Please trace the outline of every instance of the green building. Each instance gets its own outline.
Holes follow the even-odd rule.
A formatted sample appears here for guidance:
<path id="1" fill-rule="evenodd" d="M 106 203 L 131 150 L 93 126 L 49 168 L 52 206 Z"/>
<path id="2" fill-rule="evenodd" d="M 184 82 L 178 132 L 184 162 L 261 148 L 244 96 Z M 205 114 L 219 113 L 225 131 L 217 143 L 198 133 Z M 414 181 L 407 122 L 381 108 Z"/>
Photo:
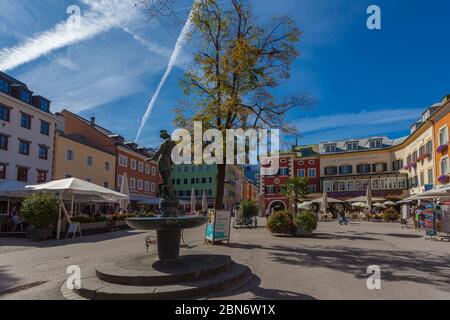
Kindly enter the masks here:
<path id="1" fill-rule="evenodd" d="M 197 205 L 200 207 L 204 191 L 206 193 L 210 209 L 214 206 L 217 183 L 217 177 L 218 171 L 216 165 L 177 165 L 172 167 L 172 179 L 178 199 L 190 202 L 192 191 L 194 188 L 197 201 Z M 227 166 L 225 182 L 224 201 L 225 209 L 231 209 L 240 203 L 242 197 L 244 176 L 241 168 L 233 165 Z"/>

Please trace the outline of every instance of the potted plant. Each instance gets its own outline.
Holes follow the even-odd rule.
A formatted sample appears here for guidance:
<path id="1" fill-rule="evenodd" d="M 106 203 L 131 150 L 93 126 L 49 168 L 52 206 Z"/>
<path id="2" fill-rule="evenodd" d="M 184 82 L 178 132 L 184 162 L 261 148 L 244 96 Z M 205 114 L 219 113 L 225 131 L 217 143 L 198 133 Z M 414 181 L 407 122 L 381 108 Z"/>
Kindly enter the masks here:
<path id="1" fill-rule="evenodd" d="M 442 184 L 444 184 L 448 183 L 449 179 L 449 176 L 447 175 L 442 175 L 438 177 L 438 181 Z"/>
<path id="2" fill-rule="evenodd" d="M 58 201 L 48 194 L 34 194 L 25 198 L 22 205 L 21 211 L 25 219 L 32 227 L 27 229 L 27 238 L 38 239 L 47 239 L 52 237 L 53 230 L 53 226 L 58 219 L 59 209 Z"/>
<path id="3" fill-rule="evenodd" d="M 299 235 L 311 235 L 317 228 L 317 221 L 316 217 L 311 211 L 307 210 L 305 210 L 295 216 L 294 221 L 294 223 L 297 229 L 296 230 L 296 234 Z"/>
<path id="4" fill-rule="evenodd" d="M 388 208 L 390 209 L 385 210 L 383 214 L 383 218 L 385 222 L 395 222 L 399 220 L 400 219 L 400 215 L 398 211 L 397 210 L 393 208 Z"/>
<path id="5" fill-rule="evenodd" d="M 288 211 L 280 211 L 273 214 L 272 214 L 267 224 L 268 229 L 272 232 L 270 233 L 279 234 L 291 234 L 296 231 L 295 230 L 295 224 L 293 223 L 293 219 L 292 214 Z"/>
<path id="6" fill-rule="evenodd" d="M 441 153 L 445 152 L 448 148 L 448 144 L 442 144 L 444 145 L 440 145 L 437 149 L 437 152 L 440 153 Z"/>

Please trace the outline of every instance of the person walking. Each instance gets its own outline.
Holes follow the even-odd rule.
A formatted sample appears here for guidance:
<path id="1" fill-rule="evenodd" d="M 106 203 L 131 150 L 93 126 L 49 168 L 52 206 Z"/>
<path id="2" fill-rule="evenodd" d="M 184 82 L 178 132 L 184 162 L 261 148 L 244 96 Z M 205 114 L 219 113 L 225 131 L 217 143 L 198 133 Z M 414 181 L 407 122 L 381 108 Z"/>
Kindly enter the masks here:
<path id="1" fill-rule="evenodd" d="M 266 220 L 268 221 L 270 217 L 271 213 L 270 208 L 267 208 L 265 212 Z"/>

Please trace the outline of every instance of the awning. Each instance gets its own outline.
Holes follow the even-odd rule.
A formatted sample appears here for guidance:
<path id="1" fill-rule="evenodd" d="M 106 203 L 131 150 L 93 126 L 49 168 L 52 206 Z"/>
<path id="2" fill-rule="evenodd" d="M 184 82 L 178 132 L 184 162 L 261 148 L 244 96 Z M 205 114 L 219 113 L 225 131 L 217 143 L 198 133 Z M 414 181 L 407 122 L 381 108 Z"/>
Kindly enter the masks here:
<path id="1" fill-rule="evenodd" d="M 0 185 L 0 196 L 9 197 L 22 197 L 26 195 L 29 191 L 30 190 L 26 188 L 26 183 L 21 182 L 17 181 L 6 181 Z"/>

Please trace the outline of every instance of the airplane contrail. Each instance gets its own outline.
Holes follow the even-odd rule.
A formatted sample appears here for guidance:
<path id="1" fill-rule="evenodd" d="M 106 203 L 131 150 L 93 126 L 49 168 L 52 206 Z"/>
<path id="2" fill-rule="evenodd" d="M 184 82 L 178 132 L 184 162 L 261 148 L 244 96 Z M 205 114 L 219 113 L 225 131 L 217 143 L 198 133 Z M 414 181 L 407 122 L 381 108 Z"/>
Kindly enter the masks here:
<path id="1" fill-rule="evenodd" d="M 164 74 L 154 94 L 142 119 L 141 124 L 136 137 L 135 141 L 137 142 L 141 135 L 143 129 L 151 114 L 157 99 L 174 66 L 179 55 L 185 42 L 186 38 L 192 27 L 192 21 L 193 9 L 191 9 L 189 16 L 176 42 L 175 47 L 170 58 L 168 65 Z M 194 3 L 199 0 L 195 0 Z"/>

